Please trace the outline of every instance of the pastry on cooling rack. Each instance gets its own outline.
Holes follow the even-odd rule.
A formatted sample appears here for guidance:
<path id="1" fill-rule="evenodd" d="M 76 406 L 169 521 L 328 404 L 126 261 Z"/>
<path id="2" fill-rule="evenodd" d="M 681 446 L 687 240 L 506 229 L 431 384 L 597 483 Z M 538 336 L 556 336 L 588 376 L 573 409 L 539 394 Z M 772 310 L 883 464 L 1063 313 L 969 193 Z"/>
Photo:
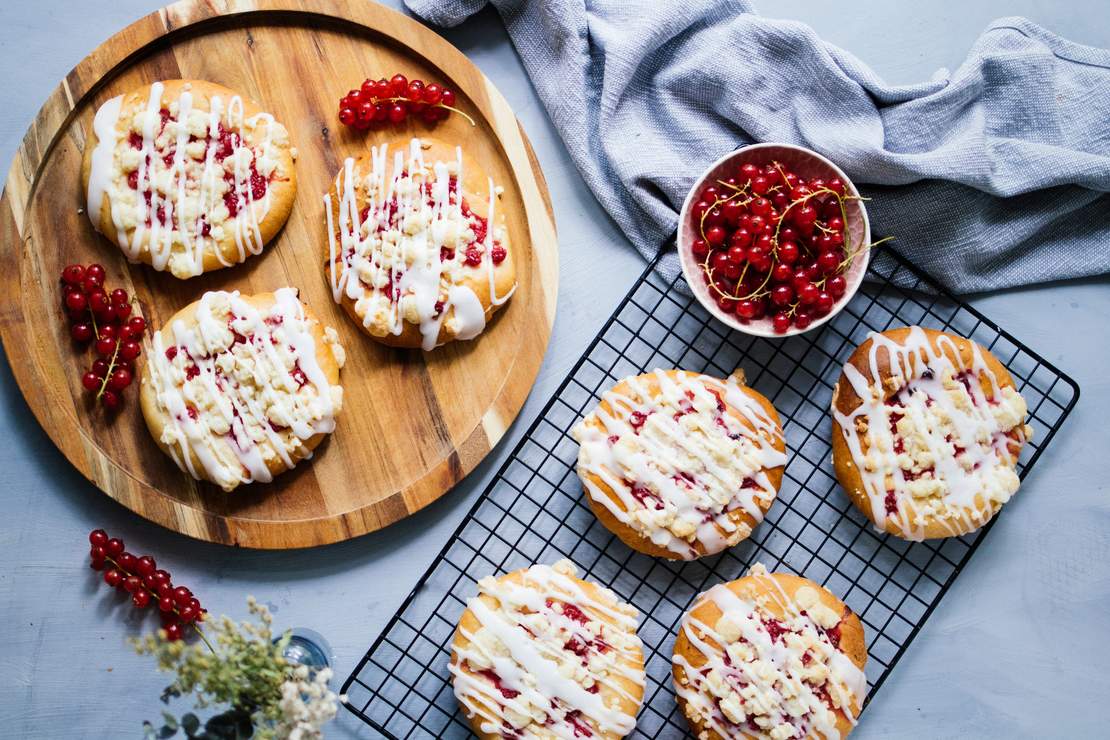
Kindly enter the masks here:
<path id="1" fill-rule="evenodd" d="M 804 578 L 784 573 L 770 573 L 758 563 L 741 579 L 715 586 L 700 595 L 683 618 L 675 644 L 672 670 L 678 703 L 699 740 L 730 738 L 839 738 L 851 732 L 867 692 L 867 682 L 863 670 L 867 655 L 861 620 L 827 590 Z"/>
<path id="2" fill-rule="evenodd" d="M 478 581 L 479 594 L 468 601 L 453 640 L 450 668 L 455 695 L 464 709 L 474 732 L 481 738 L 620 738 L 632 732 L 643 696 L 645 679 L 642 643 L 636 633 L 638 616 L 634 608 L 618 599 L 611 591 L 576 577 L 576 569 L 570 561 L 562 560 L 552 566 L 539 565 Z"/>
<path id="3" fill-rule="evenodd" d="M 681 370 L 659 370 L 625 379 L 603 394 L 599 404 L 571 432 L 580 445 L 577 468 L 590 506 L 601 522 L 630 547 L 651 555 L 673 559 L 693 559 L 718 552 L 747 538 L 768 510 L 781 483 L 786 460 L 784 439 L 777 413 L 769 401 L 734 377 L 724 380 Z"/>
<path id="4" fill-rule="evenodd" d="M 260 253 L 287 220 L 297 187 L 288 131 L 253 102 L 220 85 L 201 80 L 167 80 L 106 101 L 98 110 L 85 149 L 82 173 L 87 195 L 87 213 L 95 228 L 120 247 L 131 261 L 143 262 L 182 279 L 243 262 L 248 256 Z"/>
<path id="5" fill-rule="evenodd" d="M 274 292 L 242 297 L 238 292 L 209 292 L 176 314 L 152 339 L 152 349 L 143 371 L 140 399 L 147 424 L 156 442 L 183 469 L 199 480 L 208 480 L 229 492 L 244 482 L 266 482 L 311 455 L 313 450 L 333 428 L 343 400 L 338 380 L 345 356 L 333 329 L 322 327 L 290 287 Z"/>
<path id="6" fill-rule="evenodd" d="M 966 338 L 912 326 L 871 335 L 849 358 L 833 393 L 833 461 L 837 477 L 855 505 L 881 529 L 907 539 L 918 540 L 961 535 L 976 530 L 990 520 L 1020 486 L 1015 467 L 1022 447 L 1033 435 L 1025 421 L 1027 407 L 1008 372 L 991 353 Z"/>
<path id="7" fill-rule="evenodd" d="M 489 319 L 514 294 L 516 283 L 500 188 L 461 148 L 429 138 L 389 141 L 373 148 L 367 156 L 346 160 L 329 193 L 324 196 L 328 249 L 327 272 L 334 297 L 367 334 L 386 345 L 430 349 L 454 340 L 473 339 L 483 331 Z"/>

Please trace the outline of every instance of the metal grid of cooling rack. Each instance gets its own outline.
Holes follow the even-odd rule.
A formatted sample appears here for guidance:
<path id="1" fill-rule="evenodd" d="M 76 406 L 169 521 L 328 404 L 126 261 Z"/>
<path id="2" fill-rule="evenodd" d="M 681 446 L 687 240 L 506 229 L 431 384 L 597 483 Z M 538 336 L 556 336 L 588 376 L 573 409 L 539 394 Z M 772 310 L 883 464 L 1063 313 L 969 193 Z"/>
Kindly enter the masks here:
<path id="1" fill-rule="evenodd" d="M 764 340 L 732 332 L 711 318 L 694 299 L 660 277 L 650 264 L 540 414 L 478 501 L 343 686 L 349 710 L 388 738 L 463 738 L 471 734 L 449 686 L 449 646 L 457 621 L 481 577 L 569 557 L 585 577 L 609 587 L 640 610 L 647 676 L 644 701 L 634 737 L 679 738 L 687 734 L 686 723 L 675 703 L 670 677 L 672 645 L 678 621 L 698 593 L 717 583 L 739 577 L 754 562 L 807 577 L 829 588 L 862 618 L 868 638 L 870 701 L 991 526 L 969 536 L 914 544 L 877 533 L 837 486 L 831 466 L 829 409 L 832 391 L 844 361 L 869 332 L 916 324 L 958 333 L 990 349 L 1009 369 L 1027 401 L 1036 439 L 1023 450 L 1018 472 L 1024 478 L 1074 406 L 1080 392 L 1076 383 L 972 308 L 956 299 L 889 250 L 869 268 L 869 280 L 843 311 L 819 330 L 784 340 Z M 659 367 L 674 367 L 724 377 L 742 367 L 750 385 L 772 401 L 782 418 L 790 457 L 782 487 L 766 518 L 747 541 L 719 555 L 693 562 L 670 562 L 633 552 L 607 531 L 587 508 L 576 473 L 577 446 L 567 432 L 616 380 Z"/>

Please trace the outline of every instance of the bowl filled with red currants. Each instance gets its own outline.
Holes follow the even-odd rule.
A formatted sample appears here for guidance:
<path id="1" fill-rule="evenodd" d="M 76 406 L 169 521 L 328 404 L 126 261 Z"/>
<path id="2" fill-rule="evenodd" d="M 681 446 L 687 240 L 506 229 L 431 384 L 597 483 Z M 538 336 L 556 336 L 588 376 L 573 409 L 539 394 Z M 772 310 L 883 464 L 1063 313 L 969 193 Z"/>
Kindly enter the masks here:
<path id="1" fill-rule="evenodd" d="M 740 332 L 765 337 L 785 337 L 811 330 L 827 322 L 851 299 L 861 283 L 870 258 L 870 228 L 865 206 L 854 185 L 836 165 L 816 152 L 789 144 L 760 143 L 738 149 L 717 160 L 697 182 L 682 207 L 677 242 L 683 273 L 693 293 L 714 317 Z"/>

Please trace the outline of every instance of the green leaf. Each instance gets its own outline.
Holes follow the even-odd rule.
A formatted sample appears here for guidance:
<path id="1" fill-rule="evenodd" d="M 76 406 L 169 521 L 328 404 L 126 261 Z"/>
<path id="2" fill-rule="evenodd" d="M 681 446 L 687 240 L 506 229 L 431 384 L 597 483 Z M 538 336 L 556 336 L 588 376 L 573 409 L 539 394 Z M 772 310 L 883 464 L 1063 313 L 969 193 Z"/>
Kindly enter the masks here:
<path id="1" fill-rule="evenodd" d="M 173 715 L 168 712 L 163 711 L 162 715 L 164 719 L 164 726 L 176 731 L 178 727 L 178 721 Z"/>

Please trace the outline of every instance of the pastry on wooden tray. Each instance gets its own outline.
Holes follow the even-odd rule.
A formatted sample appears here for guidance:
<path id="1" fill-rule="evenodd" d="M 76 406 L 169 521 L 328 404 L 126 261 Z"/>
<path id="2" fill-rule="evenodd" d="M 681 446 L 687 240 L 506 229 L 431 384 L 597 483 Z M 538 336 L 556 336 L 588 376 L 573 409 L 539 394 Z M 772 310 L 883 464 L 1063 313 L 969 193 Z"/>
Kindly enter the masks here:
<path id="1" fill-rule="evenodd" d="M 342 405 L 342 389 L 338 382 L 345 355 L 332 328 L 324 328 L 300 301 L 294 288 L 282 288 L 274 292 L 241 297 L 237 292 L 209 292 L 179 312 L 152 338 L 152 349 L 143 371 L 140 398 L 145 420 L 156 442 L 184 470 L 197 479 L 209 481 L 230 492 L 242 483 L 267 482 L 311 455 L 314 448 L 335 428 L 335 417 Z"/>
<path id="2" fill-rule="evenodd" d="M 86 145 L 82 171 L 88 215 L 96 229 L 121 248 L 130 261 L 143 262 L 182 279 L 239 263 L 260 252 L 285 223 L 293 203 L 296 187 L 292 150 L 286 129 L 252 101 L 225 87 L 202 80 L 168 80 L 147 86 L 105 102 L 96 113 Z"/>
<path id="3" fill-rule="evenodd" d="M 837 477 L 854 504 L 882 530 L 913 541 L 969 534 L 989 521 L 1020 487 L 1016 467 L 1021 448 L 1033 435 L 1025 421 L 1027 407 L 1008 372 L 992 354 L 969 339 L 919 327 L 908 327 L 871 335 L 849 358 L 833 393 L 833 461 Z"/>
<path id="4" fill-rule="evenodd" d="M 537 565 L 498 577 L 489 576 L 478 581 L 479 594 L 468 601 L 453 640 L 450 667 L 454 692 L 479 738 L 620 738 L 633 731 L 645 686 L 643 647 L 637 635 L 637 611 L 607 589 L 578 578 L 573 563 L 565 559 L 552 566 Z"/>
<path id="5" fill-rule="evenodd" d="M 659 370 L 624 379 L 603 394 L 600 402 L 571 432 L 580 445 L 577 468 L 590 506 L 601 522 L 630 547 L 651 555 L 673 559 L 692 559 L 719 552 L 746 539 L 768 510 L 781 484 L 786 459 L 784 438 L 777 413 L 769 401 L 734 377 L 724 380 L 681 370 Z"/>
<path id="6" fill-rule="evenodd" d="M 863 671 L 868 654 L 861 620 L 828 590 L 800 576 L 769 572 L 757 562 L 745 577 L 715 586 L 700 595 L 682 620 L 674 647 L 673 676 L 677 700 L 696 737 L 702 740 L 726 738 L 821 738 L 829 740 L 846 736 L 853 728 L 866 695 L 867 681 Z"/>
<path id="7" fill-rule="evenodd" d="M 366 156 L 347 159 L 324 200 L 328 250 L 326 272 L 334 297 L 366 333 L 383 344 L 429 350 L 453 340 L 473 339 L 482 332 L 491 316 L 510 299 L 516 288 L 513 260 L 499 188 L 463 148 L 426 137 L 397 139 L 374 147 Z"/>

